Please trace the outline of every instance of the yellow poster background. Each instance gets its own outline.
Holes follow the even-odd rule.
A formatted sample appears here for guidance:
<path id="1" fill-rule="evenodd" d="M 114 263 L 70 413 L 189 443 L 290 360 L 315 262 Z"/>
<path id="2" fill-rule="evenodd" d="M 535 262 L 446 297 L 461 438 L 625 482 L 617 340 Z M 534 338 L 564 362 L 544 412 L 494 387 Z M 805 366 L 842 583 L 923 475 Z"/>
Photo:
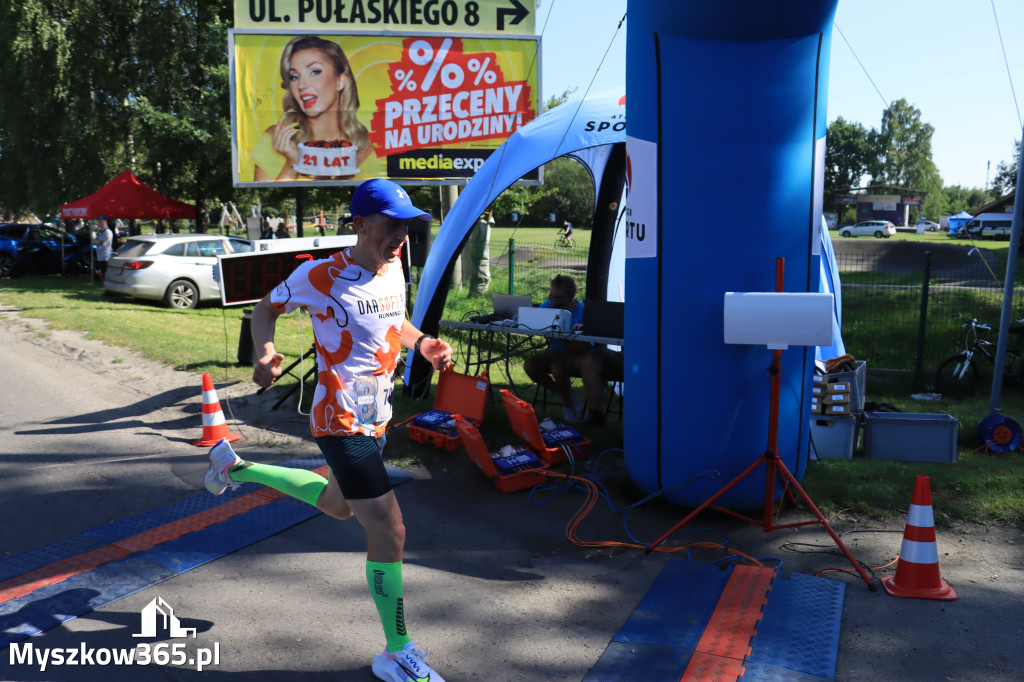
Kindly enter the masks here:
<path id="1" fill-rule="evenodd" d="M 288 90 L 281 88 L 280 57 L 286 43 L 303 32 L 269 35 L 232 32 L 229 37 L 234 59 L 234 83 L 232 92 L 234 107 L 233 135 L 237 153 L 235 185 L 282 186 L 300 182 L 321 185 L 355 184 L 374 177 L 387 177 L 386 158 L 373 155 L 359 164 L 361 173 L 340 179 L 314 178 L 255 183 L 252 152 L 262 132 L 275 125 L 284 116 L 283 101 Z M 358 91 L 360 106 L 357 118 L 370 131 L 377 100 L 389 97 L 393 92 L 389 71 L 390 64 L 401 61 L 405 35 L 339 35 L 320 32 L 310 34 L 335 42 L 341 47 L 349 61 Z M 526 80 L 530 86 L 534 111 L 539 111 L 538 63 L 535 40 L 481 39 L 461 35 L 464 53 L 485 52 L 494 54 L 506 80 Z M 469 148 L 495 149 L 504 141 L 499 139 L 481 143 L 446 145 L 450 149 Z"/>

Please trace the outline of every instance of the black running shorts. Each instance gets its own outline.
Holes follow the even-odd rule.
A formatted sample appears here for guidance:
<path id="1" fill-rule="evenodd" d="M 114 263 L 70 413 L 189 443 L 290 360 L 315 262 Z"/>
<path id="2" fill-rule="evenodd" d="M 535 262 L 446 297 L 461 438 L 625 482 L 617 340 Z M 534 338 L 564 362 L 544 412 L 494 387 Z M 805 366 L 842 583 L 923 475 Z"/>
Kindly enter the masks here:
<path id="1" fill-rule="evenodd" d="M 315 438 L 317 443 L 340 486 L 344 498 L 348 500 L 377 498 L 389 492 L 392 488 L 382 457 L 386 437 L 382 436 L 378 438 L 360 434 L 342 437 L 336 436 L 327 436 Z"/>

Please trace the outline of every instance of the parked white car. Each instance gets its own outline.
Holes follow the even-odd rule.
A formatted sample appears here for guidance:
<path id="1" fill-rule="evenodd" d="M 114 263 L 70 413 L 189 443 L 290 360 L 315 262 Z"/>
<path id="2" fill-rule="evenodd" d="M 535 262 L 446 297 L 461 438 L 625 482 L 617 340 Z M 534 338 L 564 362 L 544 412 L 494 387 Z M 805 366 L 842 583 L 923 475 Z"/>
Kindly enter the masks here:
<path id="1" fill-rule="evenodd" d="M 142 235 L 129 237 L 108 262 L 104 285 L 107 292 L 130 295 L 139 299 L 161 300 L 170 308 L 195 308 L 200 301 L 220 299 L 220 287 L 213 277 L 213 269 L 219 255 L 252 252 L 254 247 L 248 240 L 212 234 L 165 234 L 161 235 Z"/>
<path id="2" fill-rule="evenodd" d="M 887 238 L 897 234 L 894 224 L 889 221 L 881 220 L 868 220 L 859 222 L 854 225 L 841 227 L 838 234 L 844 238 L 862 236 L 873 236 L 877 238 Z"/>

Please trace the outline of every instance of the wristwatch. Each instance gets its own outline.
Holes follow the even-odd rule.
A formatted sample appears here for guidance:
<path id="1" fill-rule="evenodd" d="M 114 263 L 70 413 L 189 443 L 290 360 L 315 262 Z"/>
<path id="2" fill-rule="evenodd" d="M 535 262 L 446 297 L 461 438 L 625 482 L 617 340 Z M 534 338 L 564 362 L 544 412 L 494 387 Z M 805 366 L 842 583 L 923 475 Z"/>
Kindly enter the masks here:
<path id="1" fill-rule="evenodd" d="M 414 345 L 414 349 L 415 353 L 423 355 L 420 350 L 421 342 L 425 339 L 433 339 L 437 337 L 429 334 L 424 333 L 417 339 Z"/>

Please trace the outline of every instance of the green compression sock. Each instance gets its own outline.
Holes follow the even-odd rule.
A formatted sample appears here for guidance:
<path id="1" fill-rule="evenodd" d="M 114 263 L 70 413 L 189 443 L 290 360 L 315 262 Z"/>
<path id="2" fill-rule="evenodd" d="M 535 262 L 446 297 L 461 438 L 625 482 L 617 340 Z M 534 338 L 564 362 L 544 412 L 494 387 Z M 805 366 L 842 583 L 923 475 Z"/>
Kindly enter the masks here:
<path id="1" fill-rule="evenodd" d="M 320 494 L 327 484 L 327 479 L 314 472 L 299 468 L 293 468 L 244 462 L 229 471 L 231 480 L 235 482 L 252 482 L 261 484 L 279 491 L 314 506 Z"/>
<path id="2" fill-rule="evenodd" d="M 387 650 L 390 654 L 399 651 L 412 639 L 407 634 L 404 618 L 402 562 L 382 563 L 367 561 L 366 568 L 366 576 L 371 595 L 374 601 L 385 633 Z"/>

